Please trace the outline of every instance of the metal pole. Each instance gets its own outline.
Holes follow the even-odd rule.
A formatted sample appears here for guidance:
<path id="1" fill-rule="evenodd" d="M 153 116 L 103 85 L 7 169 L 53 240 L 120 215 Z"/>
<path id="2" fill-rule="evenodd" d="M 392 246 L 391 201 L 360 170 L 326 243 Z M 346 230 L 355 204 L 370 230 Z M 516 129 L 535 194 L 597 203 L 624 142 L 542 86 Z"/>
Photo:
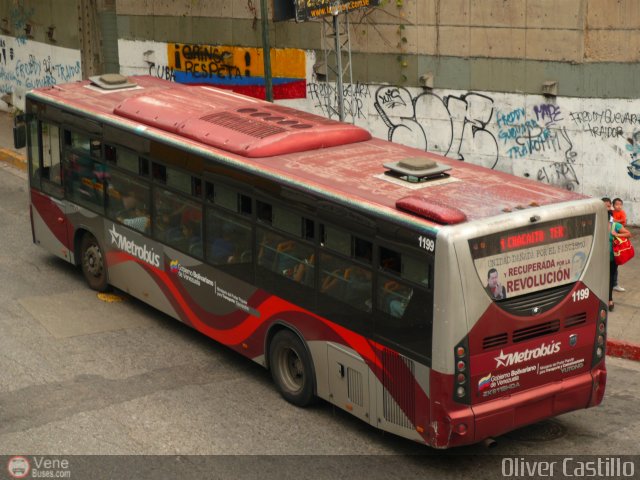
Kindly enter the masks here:
<path id="1" fill-rule="evenodd" d="M 265 84 L 265 92 L 266 100 L 273 103 L 272 73 L 271 69 L 270 52 L 269 29 L 268 24 L 267 7 L 266 0 L 261 0 L 262 39 L 263 49 L 264 72 Z"/>
<path id="2" fill-rule="evenodd" d="M 340 121 L 344 121 L 345 117 L 344 113 L 343 90 L 342 68 L 341 49 L 338 15 L 337 13 L 333 15 L 333 22 L 335 37 L 336 71 L 336 80 L 337 98 L 339 118 Z"/>

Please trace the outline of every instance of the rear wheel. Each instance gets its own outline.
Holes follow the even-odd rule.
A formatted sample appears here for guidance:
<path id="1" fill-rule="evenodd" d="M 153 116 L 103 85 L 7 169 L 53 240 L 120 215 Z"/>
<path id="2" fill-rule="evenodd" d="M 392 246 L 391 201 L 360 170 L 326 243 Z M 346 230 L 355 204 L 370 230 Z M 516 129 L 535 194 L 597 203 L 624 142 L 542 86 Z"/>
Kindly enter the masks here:
<path id="1" fill-rule="evenodd" d="M 86 281 L 91 288 L 102 293 L 108 289 L 107 268 L 102 250 L 96 238 L 91 233 L 87 233 L 82 237 L 81 248 L 81 268 Z"/>
<path id="2" fill-rule="evenodd" d="M 314 390 L 314 376 L 310 356 L 299 337 L 289 330 L 282 330 L 276 334 L 271 343 L 269 350 L 269 363 L 272 377 L 278 389 L 283 397 L 292 404 L 303 407 L 311 404 L 315 401 Z"/>

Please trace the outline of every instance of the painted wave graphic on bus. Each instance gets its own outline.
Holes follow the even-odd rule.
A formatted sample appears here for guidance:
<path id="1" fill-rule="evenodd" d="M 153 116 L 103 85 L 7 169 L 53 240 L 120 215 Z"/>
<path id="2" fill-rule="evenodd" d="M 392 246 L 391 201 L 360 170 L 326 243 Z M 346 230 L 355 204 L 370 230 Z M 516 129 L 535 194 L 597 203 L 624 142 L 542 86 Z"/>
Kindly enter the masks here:
<path id="1" fill-rule="evenodd" d="M 331 341 L 345 345 L 357 352 L 383 385 L 385 385 L 400 408 L 414 425 L 425 424 L 426 419 L 416 419 L 416 412 L 428 412 L 429 399 L 410 369 L 404 362 L 395 362 L 393 373 L 386 368 L 383 357 L 391 352 L 388 348 L 260 289 L 256 289 L 247 302 L 258 314 L 250 314 L 241 309 L 225 315 L 217 315 L 207 311 L 190 295 L 174 273 L 179 264 L 171 260 L 166 262 L 168 272 L 153 266 L 125 252 L 113 251 L 107 254 L 107 261 L 110 269 L 124 262 L 134 262 L 146 271 L 162 291 L 182 321 L 215 340 L 251 358 L 256 358 L 265 354 L 263 341 L 267 329 L 277 320 L 289 323 L 297 328 L 304 336 L 307 342 L 316 340 Z M 404 394 L 394 394 L 394 392 L 405 392 L 409 385 L 414 397 Z M 421 435 L 428 441 L 428 432 L 422 431 Z"/>

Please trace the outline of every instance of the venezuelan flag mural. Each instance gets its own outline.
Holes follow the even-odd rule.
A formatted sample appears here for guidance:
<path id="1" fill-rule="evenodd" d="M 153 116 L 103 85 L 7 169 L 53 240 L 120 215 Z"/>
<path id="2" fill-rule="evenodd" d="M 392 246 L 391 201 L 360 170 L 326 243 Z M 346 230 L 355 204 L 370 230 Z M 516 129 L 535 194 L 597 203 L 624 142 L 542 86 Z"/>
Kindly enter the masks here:
<path id="1" fill-rule="evenodd" d="M 167 44 L 168 66 L 174 70 L 175 82 L 189 84 L 209 84 L 261 99 L 265 99 L 265 85 L 263 55 L 262 49 L 254 48 L 192 44 Z M 271 57 L 272 79 L 274 99 L 306 98 L 306 76 L 304 51 L 297 49 L 271 49 Z"/>

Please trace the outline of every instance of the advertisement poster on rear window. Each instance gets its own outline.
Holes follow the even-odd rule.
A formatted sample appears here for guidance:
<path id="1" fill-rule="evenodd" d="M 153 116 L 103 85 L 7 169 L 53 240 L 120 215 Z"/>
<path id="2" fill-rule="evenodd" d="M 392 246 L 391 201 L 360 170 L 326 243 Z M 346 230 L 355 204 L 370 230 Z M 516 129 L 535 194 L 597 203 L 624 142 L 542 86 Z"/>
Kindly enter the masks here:
<path id="1" fill-rule="evenodd" d="M 587 263 L 593 240 L 593 227 L 595 219 L 591 216 L 585 216 L 553 222 L 474 239 L 469 242 L 477 273 L 491 299 L 500 300 L 579 281 Z"/>

